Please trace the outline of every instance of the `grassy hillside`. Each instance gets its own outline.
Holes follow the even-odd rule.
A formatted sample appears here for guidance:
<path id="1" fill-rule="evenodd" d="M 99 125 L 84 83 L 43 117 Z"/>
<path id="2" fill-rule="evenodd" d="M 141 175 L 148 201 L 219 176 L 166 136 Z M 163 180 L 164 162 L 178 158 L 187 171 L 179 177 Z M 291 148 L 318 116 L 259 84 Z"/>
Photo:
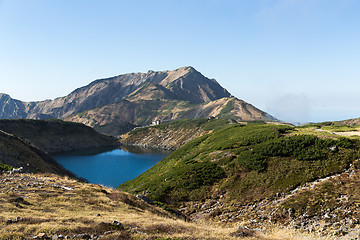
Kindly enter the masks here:
<path id="1" fill-rule="evenodd" d="M 45 236 L 55 239 L 61 235 L 71 239 L 98 239 L 101 235 L 101 239 L 124 239 L 128 240 L 135 239 L 171 240 L 190 239 L 238 239 L 234 237 L 229 235 L 237 230 L 235 226 L 225 226 L 204 225 L 182 221 L 161 208 L 148 204 L 132 195 L 97 185 L 82 183 L 55 175 L 38 175 L 22 174 L 8 175 L 0 174 L 0 239 L 31 239 L 35 236 Z"/>
<path id="2" fill-rule="evenodd" d="M 85 148 L 92 148 L 113 145 L 117 144 L 117 142 L 114 138 L 102 135 L 91 128 L 81 124 L 62 121 L 60 120 L 48 120 L 44 121 L 36 120 L 0 120 L 0 130 L 13 134 L 29 141 L 40 149 L 49 153 L 54 153 L 75 150 Z"/>
<path id="3" fill-rule="evenodd" d="M 219 130 L 191 141 L 181 148 L 135 179 L 121 185 L 120 188 L 134 193 L 141 192 L 148 192 L 150 197 L 156 200 L 179 205 L 179 202 L 202 200 L 209 198 L 218 199 L 228 203 L 247 204 L 265 199 L 270 199 L 279 193 L 286 193 L 300 185 L 316 179 L 344 171 L 359 156 L 358 147 L 360 142 L 337 136 L 330 138 L 319 138 L 313 135 L 307 135 L 295 128 L 283 125 L 263 124 L 247 124 L 234 126 Z"/>
<path id="4" fill-rule="evenodd" d="M 126 145 L 132 145 L 155 148 L 170 149 L 177 149 L 184 145 L 191 140 L 211 132 L 233 125 L 233 121 L 224 119 L 212 119 L 202 118 L 193 120 L 189 119 L 183 120 L 179 120 L 161 124 L 160 125 L 143 128 L 136 129 L 132 131 L 128 134 L 123 135 L 120 142 Z"/>

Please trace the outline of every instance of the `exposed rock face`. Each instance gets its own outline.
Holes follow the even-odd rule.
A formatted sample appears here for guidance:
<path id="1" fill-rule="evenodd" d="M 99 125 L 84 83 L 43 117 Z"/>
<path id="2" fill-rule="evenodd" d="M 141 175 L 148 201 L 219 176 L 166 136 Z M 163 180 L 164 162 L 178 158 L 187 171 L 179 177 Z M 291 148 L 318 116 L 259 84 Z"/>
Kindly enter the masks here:
<path id="1" fill-rule="evenodd" d="M 1 112 L 0 118 L 30 118 L 35 119 L 58 118 L 64 118 L 72 114 L 84 111 L 115 102 L 130 96 L 134 99 L 143 99 L 150 98 L 153 93 L 154 88 L 158 88 L 164 97 L 188 101 L 192 103 L 201 103 L 206 102 L 224 97 L 230 97 L 230 94 L 214 80 L 208 79 L 191 67 L 186 67 L 172 71 L 158 72 L 150 71 L 146 73 L 133 73 L 120 75 L 115 77 L 97 80 L 88 85 L 75 90 L 67 96 L 45 101 L 27 103 L 12 99 L 8 95 L 0 94 Z"/>
<path id="2" fill-rule="evenodd" d="M 273 118 L 264 112 L 239 99 L 233 98 L 231 94 L 213 79 L 209 79 L 191 67 L 184 67 L 173 71 L 138 73 L 123 74 L 118 76 L 94 81 L 88 85 L 75 90 L 67 96 L 54 99 L 36 102 L 23 102 L 12 99 L 7 95 L 0 94 L 0 118 L 21 118 L 40 119 L 59 118 L 82 123 L 94 127 L 98 130 L 108 134 L 117 135 L 126 131 L 133 125 L 146 125 L 157 119 L 166 120 L 207 117 L 212 116 L 228 118 L 235 118 L 239 120 L 268 120 Z"/>
<path id="3" fill-rule="evenodd" d="M 172 100 L 162 99 L 164 100 L 147 100 L 131 101 L 125 100 L 87 111 L 83 113 L 72 115 L 64 120 L 82 123 L 93 127 L 103 133 L 116 136 L 125 132 L 118 128 L 125 123 L 130 123 L 135 125 L 142 126 L 149 124 L 154 120 L 168 121 L 182 119 L 192 119 L 212 117 L 235 119 L 239 121 L 266 120 L 276 120 L 272 116 L 239 99 L 233 98 L 224 98 L 201 104 L 190 104 L 186 101 Z"/>
<path id="4" fill-rule="evenodd" d="M 25 118 L 27 115 L 25 111 L 25 107 L 24 103 L 18 100 L 16 100 L 12 99 L 9 95 L 0 93 L 0 119 L 9 118 L 7 119 Z"/>

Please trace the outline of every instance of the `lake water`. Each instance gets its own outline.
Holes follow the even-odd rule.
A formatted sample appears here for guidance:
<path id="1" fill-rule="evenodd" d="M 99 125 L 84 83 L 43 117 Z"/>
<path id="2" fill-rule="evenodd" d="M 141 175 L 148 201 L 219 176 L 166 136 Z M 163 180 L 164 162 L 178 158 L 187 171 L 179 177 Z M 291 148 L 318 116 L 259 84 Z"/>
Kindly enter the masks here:
<path id="1" fill-rule="evenodd" d="M 155 151 L 146 149 L 134 148 L 127 148 L 125 149 L 116 149 L 112 150 L 96 149 L 79 151 L 60 155 L 53 156 L 55 160 L 67 169 L 78 176 L 86 179 L 91 183 L 101 184 L 102 185 L 115 188 L 121 184 L 136 177 L 153 166 L 158 162 L 169 154 L 169 152 L 161 151 Z"/>

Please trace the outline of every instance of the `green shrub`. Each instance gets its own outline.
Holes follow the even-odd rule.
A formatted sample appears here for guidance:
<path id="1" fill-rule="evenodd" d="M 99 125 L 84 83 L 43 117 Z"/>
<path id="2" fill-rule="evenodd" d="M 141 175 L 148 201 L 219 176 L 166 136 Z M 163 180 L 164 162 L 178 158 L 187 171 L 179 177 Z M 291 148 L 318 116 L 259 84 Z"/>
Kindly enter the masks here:
<path id="1" fill-rule="evenodd" d="M 156 165 L 135 179 L 125 183 L 120 187 L 126 190 L 136 192 L 149 191 L 151 196 L 154 200 L 166 202 L 173 204 L 183 201 L 203 200 L 216 195 L 219 189 L 226 191 L 226 200 L 241 203 L 247 203 L 273 197 L 275 193 L 289 191 L 300 185 L 310 181 L 344 171 L 352 163 L 358 158 L 360 152 L 358 148 L 360 141 L 346 138 L 332 139 L 320 138 L 313 135 L 292 135 L 294 128 L 289 126 L 253 123 L 245 125 L 231 125 L 209 134 L 193 140 L 161 161 Z M 337 151 L 330 150 L 332 146 L 337 146 Z"/>
<path id="2" fill-rule="evenodd" d="M 234 108 L 234 102 L 235 101 L 231 100 L 224 106 L 226 107 L 223 107 L 220 113 L 220 115 L 222 115 L 230 113 Z"/>
<path id="3" fill-rule="evenodd" d="M 12 170 L 13 167 L 2 163 L 0 163 L 0 171 L 8 171 Z"/>
<path id="4" fill-rule="evenodd" d="M 338 140 L 337 144 L 339 147 L 346 148 L 354 148 L 355 146 L 355 144 L 351 139 L 343 137 L 340 137 Z"/>
<path id="5" fill-rule="evenodd" d="M 346 148 L 352 148 L 354 145 L 350 139 L 342 138 L 336 141 L 331 139 L 321 139 L 315 136 L 309 135 L 296 135 L 291 137 L 275 139 L 259 144 L 250 150 L 241 152 L 238 158 L 241 165 L 246 168 L 258 171 L 264 171 L 266 167 L 266 160 L 270 157 L 291 157 L 298 160 L 305 161 L 312 161 L 324 159 L 330 151 L 330 147 L 335 146 Z"/>
<path id="6" fill-rule="evenodd" d="M 225 174 L 222 168 L 218 166 L 214 163 L 208 161 L 202 162 L 196 162 L 194 161 L 181 168 L 179 172 L 180 176 L 182 179 L 181 183 L 181 187 L 190 190 L 194 190 L 199 188 L 205 185 L 209 185 L 223 178 Z"/>

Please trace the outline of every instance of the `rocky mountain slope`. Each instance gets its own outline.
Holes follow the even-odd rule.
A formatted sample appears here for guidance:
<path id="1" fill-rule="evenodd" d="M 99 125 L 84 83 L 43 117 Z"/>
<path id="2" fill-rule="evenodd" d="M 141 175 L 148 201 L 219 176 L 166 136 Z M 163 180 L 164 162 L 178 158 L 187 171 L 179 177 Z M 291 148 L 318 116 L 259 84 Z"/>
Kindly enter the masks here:
<path id="1" fill-rule="evenodd" d="M 54 118 L 64 118 L 72 114 L 102 106 L 118 101 L 125 98 L 150 100 L 153 95 L 158 94 L 158 97 L 188 101 L 192 103 L 200 103 L 207 102 L 225 97 L 232 96 L 213 79 L 208 79 L 191 67 L 185 67 L 173 71 L 140 73 L 123 74 L 115 77 L 97 80 L 88 85 L 75 90 L 67 96 L 45 101 L 35 102 L 23 102 L 15 100 L 4 94 L 0 95 L 0 106 L 2 106 L 1 118 L 16 118 L 23 117 L 35 119 Z"/>
<path id="2" fill-rule="evenodd" d="M 118 144 L 117 140 L 111 137 L 100 134 L 91 128 L 82 124 L 66 122 L 59 120 L 0 120 L 0 130 L 13 134 L 27 140 L 42 150 L 50 154 L 89 148 L 95 148 L 113 146 L 117 146 Z"/>
<path id="3" fill-rule="evenodd" d="M 125 100 L 81 113 L 66 118 L 67 121 L 79 122 L 91 126 L 97 130 L 106 134 L 110 134 L 116 136 L 126 132 L 122 127 L 127 123 L 139 126 L 149 125 L 153 121 L 158 120 L 165 121 L 170 121 L 182 119 L 193 119 L 209 117 L 213 117 L 227 119 L 235 119 L 239 121 L 266 120 L 276 120 L 266 113 L 241 100 L 234 98 L 223 98 L 221 99 L 212 101 L 207 103 L 197 104 L 191 104 L 186 101 L 162 99 L 160 100 L 141 100 L 134 102 Z"/>
<path id="4" fill-rule="evenodd" d="M 195 220 L 210 220 L 224 222 L 241 222 L 250 228 L 263 228 L 267 223 L 277 224 L 307 232 L 312 232 L 319 235 L 336 236 L 359 233 L 360 225 L 356 222 L 357 216 L 355 210 L 358 203 L 355 187 L 357 182 L 359 151 L 360 141 L 356 138 L 344 138 L 339 135 L 318 131 L 311 126 L 302 127 L 268 124 L 247 124 L 228 127 L 192 140 L 150 169 L 133 180 L 122 184 L 119 188 L 133 193 L 144 192 L 152 199 L 164 202 L 176 208 Z"/>
<path id="5" fill-rule="evenodd" d="M 127 131 L 136 125 L 146 125 L 155 120 L 172 120 L 176 119 L 208 117 L 234 118 L 238 120 L 275 120 L 271 116 L 247 103 L 232 96 L 227 90 L 223 88 L 213 79 L 207 78 L 190 66 L 171 71 L 123 74 L 115 77 L 97 80 L 84 87 L 75 90 L 67 96 L 39 102 L 23 102 L 15 100 L 4 94 L 0 94 L 0 118 L 22 118 L 41 119 L 58 118 L 83 123 L 105 133 L 116 135 Z"/>
<path id="6" fill-rule="evenodd" d="M 18 100 L 12 99 L 9 95 L 1 93 L 0 94 L 0 119 L 4 119 L 9 118 L 9 119 L 26 118 L 27 115 L 25 111 L 25 107 L 24 103 Z"/>

